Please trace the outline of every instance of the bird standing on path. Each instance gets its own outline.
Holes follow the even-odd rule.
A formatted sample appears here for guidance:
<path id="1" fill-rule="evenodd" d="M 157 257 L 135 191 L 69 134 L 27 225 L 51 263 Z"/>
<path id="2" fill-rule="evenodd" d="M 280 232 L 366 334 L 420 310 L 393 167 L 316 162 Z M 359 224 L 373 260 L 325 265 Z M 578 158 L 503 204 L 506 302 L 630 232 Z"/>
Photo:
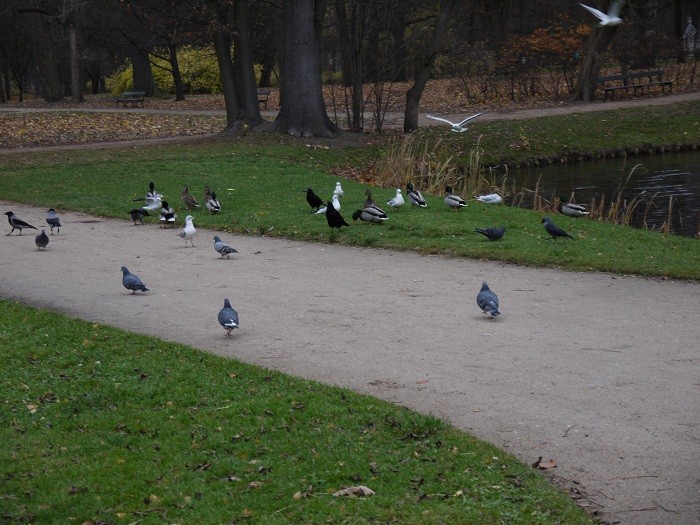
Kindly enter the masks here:
<path id="1" fill-rule="evenodd" d="M 237 253 L 237 250 L 222 241 L 218 236 L 214 236 L 214 248 L 221 256 L 221 258 L 230 258 L 230 253 Z"/>
<path id="2" fill-rule="evenodd" d="M 560 198 L 558 209 L 563 214 L 572 217 L 579 217 L 586 216 L 590 214 L 587 210 L 585 206 L 568 202 L 565 198 Z"/>
<path id="3" fill-rule="evenodd" d="M 185 245 L 187 246 L 187 242 L 189 239 L 192 244 L 192 247 L 194 247 L 193 240 L 194 235 L 196 235 L 196 230 L 193 224 L 193 217 L 190 215 L 188 215 L 185 220 L 186 221 L 186 225 L 178 235 L 181 239 L 182 237 L 185 241 Z"/>
<path id="4" fill-rule="evenodd" d="M 51 231 L 51 235 L 53 235 L 53 229 L 58 227 L 57 233 L 60 233 L 60 229 L 61 225 L 59 218 L 55 210 L 52 207 L 47 213 L 46 217 L 46 221 L 49 226 Z"/>
<path id="5" fill-rule="evenodd" d="M 483 314 L 490 314 L 492 318 L 501 314 L 499 310 L 498 311 L 499 303 L 497 295 L 492 291 L 490 289 L 486 282 L 483 282 L 481 289 L 477 297 L 477 304 L 482 310 Z"/>
<path id="6" fill-rule="evenodd" d="M 145 286 L 139 277 L 129 272 L 129 270 L 125 266 L 121 266 L 121 271 L 123 272 L 123 276 L 122 283 L 125 288 L 132 291 L 134 295 L 136 291 L 140 291 L 145 292 L 150 290 Z"/>
<path id="7" fill-rule="evenodd" d="M 224 299 L 224 306 L 219 312 L 218 317 L 218 321 L 223 328 L 227 331 L 227 335 L 231 338 L 231 332 L 236 328 L 240 326 L 238 313 L 232 307 L 230 303 L 229 299 Z"/>
<path id="8" fill-rule="evenodd" d="M 621 24 L 623 20 L 619 16 L 624 0 L 616 0 L 611 5 L 607 14 L 595 8 L 579 3 L 582 7 L 590 12 L 600 20 L 599 27 L 608 26 L 615 26 Z"/>
<path id="9" fill-rule="evenodd" d="M 427 115 L 427 119 L 428 118 L 446 123 L 451 126 L 451 131 L 460 133 L 467 131 L 468 128 L 464 125 L 468 122 L 472 120 L 485 113 L 486 112 L 481 112 L 466 118 L 459 122 L 453 122 L 447 119 L 430 115 Z"/>
<path id="10" fill-rule="evenodd" d="M 191 209 L 200 207 L 200 205 L 194 196 L 189 193 L 189 189 L 188 185 L 185 185 L 180 195 L 181 199 L 185 206 L 187 210 L 191 210 Z"/>
<path id="11" fill-rule="evenodd" d="M 468 205 L 462 198 L 458 196 L 453 194 L 453 190 L 451 186 L 446 186 L 446 195 L 444 201 L 446 205 L 452 209 L 458 210 L 459 209 Z"/>
<path id="12" fill-rule="evenodd" d="M 12 229 L 6 236 L 11 235 L 14 230 L 17 229 L 19 230 L 20 237 L 22 233 L 22 229 L 27 228 L 33 229 L 37 230 L 37 228 L 28 224 L 24 221 L 18 218 L 12 211 L 9 211 L 4 213 L 8 216 L 8 221 Z"/>
<path id="13" fill-rule="evenodd" d="M 476 228 L 475 232 L 479 233 L 485 236 L 490 240 L 493 241 L 501 239 L 504 235 L 506 228 L 502 227 L 498 228 L 493 227 L 489 228 Z"/>
<path id="14" fill-rule="evenodd" d="M 307 203 L 311 206 L 312 210 L 311 212 L 313 213 L 318 211 L 320 207 L 325 203 L 323 201 L 310 187 L 305 190 Z"/>
<path id="15" fill-rule="evenodd" d="M 413 187 L 413 185 L 410 181 L 407 185 L 407 193 L 408 199 L 411 205 L 423 208 L 427 208 L 427 204 L 421 192 Z"/>
<path id="16" fill-rule="evenodd" d="M 170 224 L 174 229 L 176 218 L 177 220 L 177 215 L 175 214 L 174 209 L 170 207 L 168 201 L 162 201 L 162 208 L 160 214 L 160 222 L 164 225 Z"/>
<path id="17" fill-rule="evenodd" d="M 344 219 L 341 215 L 333 206 L 332 202 L 327 202 L 326 217 L 328 224 L 331 229 L 336 228 L 341 229 L 342 226 L 350 226 Z"/>
<path id="18" fill-rule="evenodd" d="M 45 234 L 45 230 L 42 229 L 41 233 L 35 237 L 35 242 L 38 248 L 40 249 L 44 249 L 45 250 L 49 242 L 49 237 Z"/>
<path id="19" fill-rule="evenodd" d="M 395 197 L 387 202 L 387 205 L 393 208 L 398 208 L 404 205 L 405 203 L 404 198 L 403 198 L 401 189 L 397 188 Z"/>
<path id="20" fill-rule="evenodd" d="M 550 234 L 551 238 L 555 240 L 559 237 L 567 237 L 573 240 L 573 237 L 562 229 L 555 225 L 549 217 L 544 217 L 541 222 L 544 226 L 545 230 Z"/>

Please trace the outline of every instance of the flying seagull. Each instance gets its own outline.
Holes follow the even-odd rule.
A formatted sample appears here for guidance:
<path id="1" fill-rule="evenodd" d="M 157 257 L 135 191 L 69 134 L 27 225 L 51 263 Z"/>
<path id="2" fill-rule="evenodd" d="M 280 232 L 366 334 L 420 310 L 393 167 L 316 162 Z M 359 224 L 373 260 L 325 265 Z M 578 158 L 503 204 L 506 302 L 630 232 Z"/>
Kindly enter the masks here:
<path id="1" fill-rule="evenodd" d="M 164 225 L 171 224 L 174 229 L 176 218 L 177 220 L 177 215 L 175 214 L 174 209 L 170 207 L 168 201 L 162 201 L 162 208 L 160 214 L 160 222 Z"/>
<path id="2" fill-rule="evenodd" d="M 230 253 L 237 253 L 237 250 L 222 241 L 218 236 L 214 236 L 214 248 L 221 256 L 221 258 L 230 258 Z"/>
<path id="3" fill-rule="evenodd" d="M 147 211 L 155 211 L 161 208 L 161 203 L 163 195 L 156 192 L 155 187 L 153 182 L 149 182 L 149 190 L 146 194 L 145 198 L 141 198 L 133 199 L 135 201 L 145 201 L 146 203 L 143 209 Z"/>
<path id="4" fill-rule="evenodd" d="M 493 227 L 488 228 L 476 228 L 475 232 L 482 234 L 488 238 L 489 240 L 493 241 L 501 239 L 504 235 L 506 228 L 504 227 L 497 228 Z"/>
<path id="5" fill-rule="evenodd" d="M 427 115 L 427 119 L 428 118 L 446 123 L 451 126 L 451 131 L 456 132 L 465 132 L 468 128 L 463 125 L 472 120 L 485 113 L 486 112 L 481 112 L 474 115 L 468 117 L 459 122 L 456 123 L 444 118 Z"/>
<path id="6" fill-rule="evenodd" d="M 460 197 L 454 194 L 453 195 L 453 190 L 451 186 L 446 186 L 446 196 L 444 200 L 445 204 L 449 207 L 453 209 L 458 210 L 459 208 L 466 207 L 467 203 Z"/>
<path id="7" fill-rule="evenodd" d="M 492 291 L 490 289 L 486 282 L 483 282 L 481 289 L 477 297 L 477 304 L 482 310 L 483 314 L 490 314 L 492 318 L 501 314 L 498 309 L 499 305 L 499 301 L 497 295 Z"/>
<path id="8" fill-rule="evenodd" d="M 319 210 L 319 209 L 324 203 L 322 199 L 317 195 L 313 191 L 310 187 L 305 190 L 306 195 L 306 199 L 308 203 L 312 209 L 312 213 Z"/>
<path id="9" fill-rule="evenodd" d="M 411 204 L 422 208 L 426 208 L 427 204 L 422 194 L 419 190 L 415 189 L 413 185 L 410 181 L 407 185 L 407 193 L 408 199 Z"/>
<path id="10" fill-rule="evenodd" d="M 621 24 L 622 20 L 619 16 L 624 0 L 617 0 L 611 4 L 607 14 L 599 10 L 581 3 L 580 4 L 583 8 L 587 10 L 600 20 L 599 27 L 608 26 L 615 26 Z"/>
<path id="11" fill-rule="evenodd" d="M 333 206 L 332 202 L 327 202 L 326 217 L 328 224 L 330 228 L 337 228 L 340 230 L 342 226 L 350 226 L 344 219 L 341 215 Z"/>
<path id="12" fill-rule="evenodd" d="M 137 225 L 136 220 L 140 221 L 141 225 L 143 225 L 143 216 L 151 216 L 145 209 L 139 208 L 134 208 L 128 212 L 135 225 Z"/>
<path id="13" fill-rule="evenodd" d="M 149 290 L 143 283 L 139 277 L 129 272 L 129 270 L 125 266 L 121 266 L 121 271 L 123 272 L 123 276 L 122 283 L 125 288 L 132 291 L 134 295 L 136 291 L 140 291 L 145 292 Z"/>
<path id="14" fill-rule="evenodd" d="M 585 206 L 576 204 L 570 203 L 564 198 L 560 198 L 559 211 L 563 214 L 572 217 L 576 217 L 587 216 L 591 212 L 588 212 Z"/>
<path id="15" fill-rule="evenodd" d="M 37 235 L 35 238 L 35 242 L 38 248 L 40 249 L 44 249 L 45 250 L 49 242 L 49 237 L 45 234 L 45 230 L 42 229 L 41 234 Z"/>
<path id="16" fill-rule="evenodd" d="M 6 236 L 11 235 L 14 230 L 17 229 L 19 230 L 19 235 L 21 235 L 23 228 L 28 228 L 37 230 L 37 228 L 28 224 L 24 221 L 18 218 L 12 211 L 9 211 L 4 213 L 8 216 L 8 221 L 12 229 Z"/>
<path id="17" fill-rule="evenodd" d="M 401 189 L 397 189 L 396 192 L 396 196 L 392 199 L 387 202 L 387 206 L 388 205 L 393 208 L 397 208 L 402 206 L 406 203 L 405 202 L 402 195 Z"/>
<path id="18" fill-rule="evenodd" d="M 193 224 L 193 217 L 190 215 L 188 215 L 185 220 L 186 221 L 186 225 L 178 235 L 179 237 L 184 239 L 186 246 L 189 239 L 192 244 L 192 247 L 194 247 L 193 240 L 194 235 L 196 235 L 196 230 Z"/>
<path id="19" fill-rule="evenodd" d="M 550 218 L 544 217 L 541 222 L 544 226 L 545 230 L 550 234 L 552 239 L 556 240 L 557 237 L 567 237 L 573 240 L 573 237 L 562 229 L 557 226 L 552 222 Z"/>
<path id="20" fill-rule="evenodd" d="M 51 231 L 51 235 L 53 235 L 53 229 L 58 227 L 57 233 L 60 233 L 60 229 L 61 225 L 59 218 L 55 210 L 52 208 L 47 212 L 46 219 L 47 224 L 50 226 Z"/>
<path id="21" fill-rule="evenodd" d="M 200 205 L 194 196 L 189 193 L 189 189 L 188 185 L 185 185 L 181 193 L 181 199 L 185 206 L 187 210 L 200 207 Z"/>
<path id="22" fill-rule="evenodd" d="M 230 303 L 229 299 L 224 299 L 224 306 L 219 312 L 218 317 L 218 321 L 223 328 L 227 331 L 227 334 L 230 338 L 231 333 L 234 329 L 239 327 L 239 317 L 237 312 L 232 307 Z"/>

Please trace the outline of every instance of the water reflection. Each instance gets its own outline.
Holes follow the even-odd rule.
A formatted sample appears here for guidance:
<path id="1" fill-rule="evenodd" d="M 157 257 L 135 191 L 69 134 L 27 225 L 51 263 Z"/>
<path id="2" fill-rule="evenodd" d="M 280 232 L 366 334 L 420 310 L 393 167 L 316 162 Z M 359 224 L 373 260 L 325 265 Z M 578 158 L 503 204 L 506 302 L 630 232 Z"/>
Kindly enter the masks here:
<path id="1" fill-rule="evenodd" d="M 700 151 L 673 153 L 647 157 L 636 157 L 628 159 L 607 159 L 591 162 L 558 166 L 547 166 L 509 171 L 509 182 L 515 182 L 515 186 L 533 189 L 539 178 L 541 195 L 548 199 L 553 196 L 568 196 L 573 192 L 577 203 L 588 204 L 594 197 L 598 202 L 603 195 L 607 203 L 614 198 L 622 186 L 622 198 L 629 202 L 643 192 L 642 203 L 637 207 L 633 222 L 634 226 L 642 226 L 645 219 L 648 226 L 655 229 L 660 228 L 669 218 L 669 198 L 674 197 L 671 216 L 673 232 L 680 235 L 694 236 L 698 233 L 700 224 Z M 531 207 L 532 195 L 526 195 L 522 206 Z M 638 164 L 640 165 L 625 184 L 631 169 Z"/>

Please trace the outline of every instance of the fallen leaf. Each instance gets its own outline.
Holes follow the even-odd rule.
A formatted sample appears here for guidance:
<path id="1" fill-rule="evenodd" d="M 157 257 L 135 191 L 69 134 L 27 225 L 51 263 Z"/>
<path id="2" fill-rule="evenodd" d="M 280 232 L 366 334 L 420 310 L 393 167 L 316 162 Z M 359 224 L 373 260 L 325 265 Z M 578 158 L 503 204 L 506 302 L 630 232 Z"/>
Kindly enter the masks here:
<path id="1" fill-rule="evenodd" d="M 349 487 L 338 491 L 332 494 L 334 497 L 347 496 L 370 496 L 375 495 L 375 491 L 365 486 L 361 485 L 359 486 Z"/>
<path id="2" fill-rule="evenodd" d="M 546 460 L 542 460 L 541 456 L 539 460 L 536 464 L 535 467 L 543 470 L 555 468 L 557 467 L 557 461 L 553 459 Z"/>

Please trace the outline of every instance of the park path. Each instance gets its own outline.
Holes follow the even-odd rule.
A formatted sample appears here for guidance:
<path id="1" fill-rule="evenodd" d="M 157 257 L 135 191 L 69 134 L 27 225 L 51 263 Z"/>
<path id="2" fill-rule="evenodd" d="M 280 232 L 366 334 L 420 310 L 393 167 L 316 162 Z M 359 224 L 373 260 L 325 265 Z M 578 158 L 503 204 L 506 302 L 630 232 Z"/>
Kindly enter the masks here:
<path id="1" fill-rule="evenodd" d="M 186 248 L 174 231 L 78 213 L 60 213 L 64 226 L 45 251 L 36 250 L 33 232 L 5 237 L 10 228 L 3 222 L 0 255 L 0 296 L 184 344 L 209 352 L 358 391 L 437 416 L 532 463 L 540 456 L 558 461 L 552 475 L 557 483 L 580 490 L 585 504 L 607 522 L 629 524 L 696 524 L 699 518 L 698 475 L 700 292 L 699 283 L 521 267 L 499 263 L 247 236 L 222 235 L 241 252 L 229 260 L 219 258 L 212 248 L 214 232 L 200 230 L 193 247 Z M 482 316 L 474 301 L 484 279 L 500 296 L 503 315 L 494 321 Z M 226 296 L 240 313 L 242 326 L 229 340 L 215 318 Z M 120 285 L 122 264 L 141 277 L 152 292 L 132 296 Z M 2 212 L 11 210 L 35 226 L 44 224 L 45 210 L 2 201 Z M 559 250 L 560 243 L 543 244 L 543 249 Z"/>

